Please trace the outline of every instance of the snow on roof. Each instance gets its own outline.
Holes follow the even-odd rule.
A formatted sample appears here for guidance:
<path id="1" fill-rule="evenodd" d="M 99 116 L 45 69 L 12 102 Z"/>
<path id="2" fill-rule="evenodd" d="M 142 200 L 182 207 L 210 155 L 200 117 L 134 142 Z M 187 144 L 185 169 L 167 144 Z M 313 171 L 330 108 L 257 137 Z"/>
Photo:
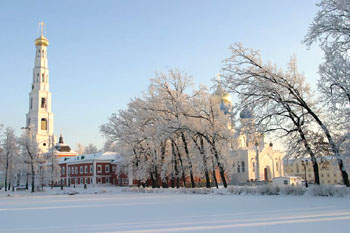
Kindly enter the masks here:
<path id="1" fill-rule="evenodd" d="M 95 160 L 104 161 L 119 162 L 123 160 L 122 156 L 121 155 L 114 152 L 97 152 L 99 153 L 85 154 L 81 155 L 72 157 L 64 158 L 59 158 L 59 163 L 71 163 L 81 161 L 90 161 Z"/>

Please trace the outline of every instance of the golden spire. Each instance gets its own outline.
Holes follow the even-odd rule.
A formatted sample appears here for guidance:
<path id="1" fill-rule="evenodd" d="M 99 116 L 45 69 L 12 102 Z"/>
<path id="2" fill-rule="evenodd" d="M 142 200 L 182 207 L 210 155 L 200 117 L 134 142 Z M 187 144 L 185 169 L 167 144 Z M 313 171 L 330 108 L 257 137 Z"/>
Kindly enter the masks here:
<path id="1" fill-rule="evenodd" d="M 35 40 L 35 45 L 38 46 L 48 46 L 49 44 L 48 40 L 44 35 L 44 29 L 45 23 L 43 22 L 39 22 L 39 26 L 41 31 L 41 33 L 40 37 Z"/>

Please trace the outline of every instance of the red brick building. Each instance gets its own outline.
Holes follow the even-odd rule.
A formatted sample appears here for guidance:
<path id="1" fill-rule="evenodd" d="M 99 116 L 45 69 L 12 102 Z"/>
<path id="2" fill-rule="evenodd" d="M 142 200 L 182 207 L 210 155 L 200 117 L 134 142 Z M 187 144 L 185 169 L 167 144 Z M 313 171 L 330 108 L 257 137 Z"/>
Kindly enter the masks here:
<path id="1" fill-rule="evenodd" d="M 121 156 L 113 152 L 102 153 L 88 154 L 72 157 L 61 158 L 59 163 L 61 170 L 61 179 L 60 183 L 67 186 L 74 185 L 81 185 L 85 184 L 92 185 L 112 185 L 125 186 L 129 185 L 129 180 L 127 174 L 127 169 L 122 165 L 123 160 Z"/>

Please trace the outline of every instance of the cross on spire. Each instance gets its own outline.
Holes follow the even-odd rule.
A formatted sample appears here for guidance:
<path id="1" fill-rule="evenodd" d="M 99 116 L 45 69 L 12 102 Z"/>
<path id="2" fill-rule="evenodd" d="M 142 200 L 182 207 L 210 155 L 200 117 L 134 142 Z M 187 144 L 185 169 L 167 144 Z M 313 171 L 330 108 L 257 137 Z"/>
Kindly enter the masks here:
<path id="1" fill-rule="evenodd" d="M 42 22 L 39 22 L 39 26 L 41 31 L 41 36 L 43 36 L 44 32 L 44 28 L 45 24 L 42 20 Z"/>

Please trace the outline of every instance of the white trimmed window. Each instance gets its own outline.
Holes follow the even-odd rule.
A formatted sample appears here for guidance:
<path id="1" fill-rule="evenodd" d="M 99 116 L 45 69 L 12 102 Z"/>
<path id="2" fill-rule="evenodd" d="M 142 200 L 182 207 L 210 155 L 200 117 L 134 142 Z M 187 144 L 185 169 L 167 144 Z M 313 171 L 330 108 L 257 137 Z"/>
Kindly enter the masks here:
<path id="1" fill-rule="evenodd" d="M 102 172 L 102 167 L 103 166 L 99 165 L 97 167 L 97 172 L 100 173 Z"/>
<path id="2" fill-rule="evenodd" d="M 106 183 L 110 183 L 109 177 L 106 177 Z"/>
<path id="3" fill-rule="evenodd" d="M 88 173 L 88 166 L 85 166 L 85 173 Z"/>
<path id="4" fill-rule="evenodd" d="M 90 165 L 90 173 L 93 173 L 93 165 Z"/>
<path id="5" fill-rule="evenodd" d="M 83 166 L 80 166 L 80 174 L 83 174 Z"/>
<path id="6" fill-rule="evenodd" d="M 106 165 L 105 168 L 105 172 L 109 172 L 110 170 L 110 165 Z"/>
<path id="7" fill-rule="evenodd" d="M 76 165 L 75 170 L 75 174 L 78 174 L 78 167 Z"/>

